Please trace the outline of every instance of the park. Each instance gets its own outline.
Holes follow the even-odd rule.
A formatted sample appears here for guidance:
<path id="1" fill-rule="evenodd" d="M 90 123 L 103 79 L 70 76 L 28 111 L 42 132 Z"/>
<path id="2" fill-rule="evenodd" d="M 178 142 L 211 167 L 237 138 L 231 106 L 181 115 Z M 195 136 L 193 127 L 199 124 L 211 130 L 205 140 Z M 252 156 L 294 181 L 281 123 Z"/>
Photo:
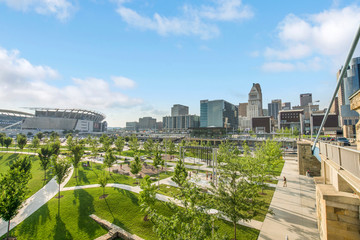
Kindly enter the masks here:
<path id="1" fill-rule="evenodd" d="M 0 234 L 2 238 L 15 239 L 98 239 L 113 239 L 111 233 L 124 239 L 124 234 L 134 239 L 258 239 L 261 225 L 267 214 L 272 214 L 269 207 L 284 164 L 281 147 L 277 142 L 268 140 L 251 149 L 244 143 L 240 148 L 225 140 L 217 147 L 208 143 L 183 140 L 177 144 L 168 139 L 161 142 L 150 140 L 141 142 L 134 136 L 123 138 L 104 135 L 99 138 L 91 137 L 81 139 L 68 135 L 65 142 L 61 143 L 56 133 L 49 136 L 35 136 L 31 142 L 26 140 L 26 136 L 17 135 L 17 144 L 9 143 L 6 136 L 1 137 L 0 167 L 2 190 L 8 194 L 0 196 Z M 13 197 L 7 188 L 11 185 L 19 193 Z M 13 207 L 11 214 L 2 210 L 6 204 Z M 103 222 L 109 223 L 113 227 L 106 227 Z M 89 216 L 95 216 L 100 222 Z"/>

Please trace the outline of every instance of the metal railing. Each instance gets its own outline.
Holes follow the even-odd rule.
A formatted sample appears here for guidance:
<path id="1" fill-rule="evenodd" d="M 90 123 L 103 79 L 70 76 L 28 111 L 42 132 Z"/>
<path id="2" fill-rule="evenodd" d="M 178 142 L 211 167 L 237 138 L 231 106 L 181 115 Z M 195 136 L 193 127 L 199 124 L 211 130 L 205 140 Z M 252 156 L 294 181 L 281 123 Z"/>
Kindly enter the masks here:
<path id="1" fill-rule="evenodd" d="M 355 176 L 355 177 L 360 178 L 360 151 L 355 150 L 335 145 L 322 142 L 320 142 L 320 153 L 321 155 L 326 157 L 328 160 L 332 161 L 337 164 L 343 169 L 349 172 Z"/>

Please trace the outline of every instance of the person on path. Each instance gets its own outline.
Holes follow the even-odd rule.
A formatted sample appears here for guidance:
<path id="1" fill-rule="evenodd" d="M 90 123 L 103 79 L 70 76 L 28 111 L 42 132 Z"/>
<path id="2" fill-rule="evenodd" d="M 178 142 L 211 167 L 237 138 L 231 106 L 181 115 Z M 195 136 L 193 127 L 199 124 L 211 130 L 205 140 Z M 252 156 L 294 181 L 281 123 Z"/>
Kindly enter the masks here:
<path id="1" fill-rule="evenodd" d="M 283 176 L 283 187 L 287 187 L 287 181 L 285 176 Z"/>

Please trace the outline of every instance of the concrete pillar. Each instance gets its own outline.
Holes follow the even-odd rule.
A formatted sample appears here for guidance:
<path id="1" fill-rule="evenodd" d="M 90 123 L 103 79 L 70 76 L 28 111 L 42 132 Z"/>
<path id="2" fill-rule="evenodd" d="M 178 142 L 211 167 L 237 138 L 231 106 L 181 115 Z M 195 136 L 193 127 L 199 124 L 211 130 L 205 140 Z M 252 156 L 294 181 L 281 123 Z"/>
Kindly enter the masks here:
<path id="1" fill-rule="evenodd" d="M 360 90 L 359 90 L 353 94 L 349 99 L 350 99 L 350 106 L 351 110 L 354 110 L 360 114 Z M 358 123 L 356 125 L 356 138 L 357 150 L 360 150 L 360 121 L 358 121 Z"/>
<path id="2" fill-rule="evenodd" d="M 317 158 L 312 155 L 311 147 L 311 143 L 307 142 L 298 141 L 297 144 L 298 160 L 298 164 L 299 174 L 304 176 L 309 169 L 311 176 L 320 176 L 321 166 L 321 164 Z"/>

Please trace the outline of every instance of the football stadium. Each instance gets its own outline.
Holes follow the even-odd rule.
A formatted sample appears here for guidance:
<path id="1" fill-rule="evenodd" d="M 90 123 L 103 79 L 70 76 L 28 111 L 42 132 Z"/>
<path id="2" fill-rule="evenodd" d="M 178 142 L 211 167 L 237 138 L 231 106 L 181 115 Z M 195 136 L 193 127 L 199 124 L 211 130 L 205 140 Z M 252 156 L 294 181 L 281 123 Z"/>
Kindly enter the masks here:
<path id="1" fill-rule="evenodd" d="M 24 112 L 0 109 L 0 130 L 21 130 L 44 131 L 67 131 L 90 132 L 105 132 L 107 129 L 107 122 L 103 120 L 107 117 L 101 113 L 93 111 L 81 109 L 70 109 L 48 108 L 32 108 L 31 110 L 36 111 L 33 113 Z"/>

